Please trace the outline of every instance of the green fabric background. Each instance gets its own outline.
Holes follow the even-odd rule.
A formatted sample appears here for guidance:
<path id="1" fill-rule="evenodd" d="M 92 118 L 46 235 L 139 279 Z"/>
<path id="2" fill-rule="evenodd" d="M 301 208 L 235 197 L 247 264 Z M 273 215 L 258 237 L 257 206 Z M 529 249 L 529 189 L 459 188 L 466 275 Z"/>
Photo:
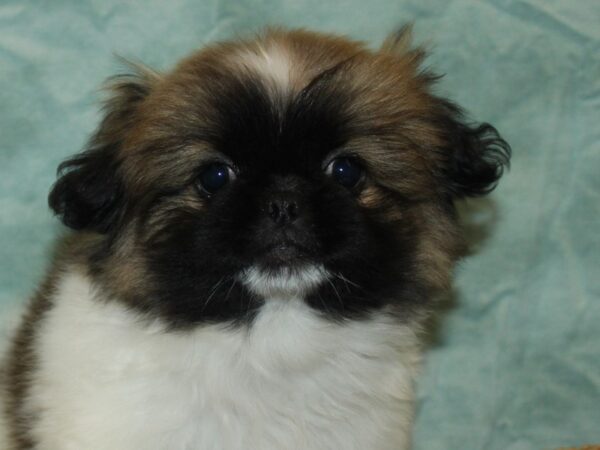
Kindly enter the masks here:
<path id="1" fill-rule="evenodd" d="M 376 45 L 398 24 L 415 20 L 417 41 L 426 44 L 433 52 L 427 63 L 446 75 L 437 90 L 461 103 L 475 119 L 493 122 L 515 149 L 512 168 L 490 199 L 470 202 L 465 208 L 477 253 L 462 263 L 458 271 L 454 300 L 447 308 L 428 355 L 420 388 L 416 440 L 416 450 L 513 450 L 546 449 L 600 440 L 600 1 L 553 0 L 441 1 L 348 0 L 344 1 L 302 0 L 40 1 L 0 0 L 0 316 L 8 318 L 8 311 L 28 296 L 42 274 L 51 239 L 62 230 L 46 207 L 46 196 L 59 161 L 80 149 L 99 120 L 97 89 L 103 79 L 119 70 L 112 53 L 140 60 L 159 69 L 167 69 L 181 56 L 209 41 L 246 34 L 266 24 L 300 26 L 349 35 Z"/>

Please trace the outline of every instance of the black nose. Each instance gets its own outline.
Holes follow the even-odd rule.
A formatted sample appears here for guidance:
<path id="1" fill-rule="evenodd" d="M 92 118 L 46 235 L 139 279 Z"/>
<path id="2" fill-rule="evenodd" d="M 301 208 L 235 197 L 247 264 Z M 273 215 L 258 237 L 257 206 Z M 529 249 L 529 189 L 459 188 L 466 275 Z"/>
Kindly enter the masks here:
<path id="1" fill-rule="evenodd" d="M 300 207 L 298 199 L 292 194 L 285 193 L 281 193 L 272 196 L 268 201 L 266 210 L 268 215 L 275 224 L 282 225 L 294 222 L 298 217 L 300 213 Z"/>

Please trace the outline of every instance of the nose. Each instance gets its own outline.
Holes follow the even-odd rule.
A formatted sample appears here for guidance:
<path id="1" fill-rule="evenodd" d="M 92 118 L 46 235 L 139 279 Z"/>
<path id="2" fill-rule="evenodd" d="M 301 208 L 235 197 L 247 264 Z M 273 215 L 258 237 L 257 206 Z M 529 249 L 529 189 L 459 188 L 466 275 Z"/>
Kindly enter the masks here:
<path id="1" fill-rule="evenodd" d="M 266 211 L 271 220 L 278 225 L 283 225 L 293 223 L 299 216 L 300 212 L 300 203 L 294 194 L 282 192 L 273 195 L 268 199 L 267 204 Z"/>

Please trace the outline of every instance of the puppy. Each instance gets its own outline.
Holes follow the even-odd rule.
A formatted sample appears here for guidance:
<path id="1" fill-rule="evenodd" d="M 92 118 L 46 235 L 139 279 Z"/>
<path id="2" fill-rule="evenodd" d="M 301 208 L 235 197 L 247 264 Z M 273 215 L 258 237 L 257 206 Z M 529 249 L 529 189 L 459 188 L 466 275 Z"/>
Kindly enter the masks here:
<path id="1" fill-rule="evenodd" d="M 437 77 L 421 67 L 424 51 L 411 48 L 408 28 L 391 36 L 377 52 L 344 38 L 302 31 L 269 30 L 254 39 L 215 44 L 193 54 L 166 75 L 138 67 L 135 74 L 114 78 L 104 118 L 86 150 L 63 163 L 49 198 L 50 206 L 72 231 L 60 244 L 48 275 L 33 299 L 13 342 L 8 369 L 6 416 L 13 450 L 277 450 L 288 449 L 401 450 L 409 448 L 414 399 L 413 385 L 421 357 L 420 330 L 434 299 L 449 288 L 452 269 L 463 247 L 453 202 L 458 198 L 491 192 L 509 159 L 510 148 L 492 126 L 467 124 L 458 107 L 429 91 Z"/>

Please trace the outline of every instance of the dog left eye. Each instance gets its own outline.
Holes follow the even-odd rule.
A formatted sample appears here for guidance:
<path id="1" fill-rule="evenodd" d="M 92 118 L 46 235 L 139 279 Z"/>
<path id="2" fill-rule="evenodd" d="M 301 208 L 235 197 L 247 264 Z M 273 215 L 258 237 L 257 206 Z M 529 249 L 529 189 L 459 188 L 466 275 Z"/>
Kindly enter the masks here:
<path id="1" fill-rule="evenodd" d="M 235 178 L 235 172 L 227 165 L 223 163 L 214 163 L 209 165 L 201 172 L 197 182 L 200 189 L 205 193 L 211 195 L 223 188 Z"/>
<path id="2" fill-rule="evenodd" d="M 339 184 L 348 188 L 354 188 L 363 180 L 364 172 L 363 167 L 354 159 L 347 157 L 340 157 L 331 161 L 326 168 L 325 173 L 331 176 Z"/>

